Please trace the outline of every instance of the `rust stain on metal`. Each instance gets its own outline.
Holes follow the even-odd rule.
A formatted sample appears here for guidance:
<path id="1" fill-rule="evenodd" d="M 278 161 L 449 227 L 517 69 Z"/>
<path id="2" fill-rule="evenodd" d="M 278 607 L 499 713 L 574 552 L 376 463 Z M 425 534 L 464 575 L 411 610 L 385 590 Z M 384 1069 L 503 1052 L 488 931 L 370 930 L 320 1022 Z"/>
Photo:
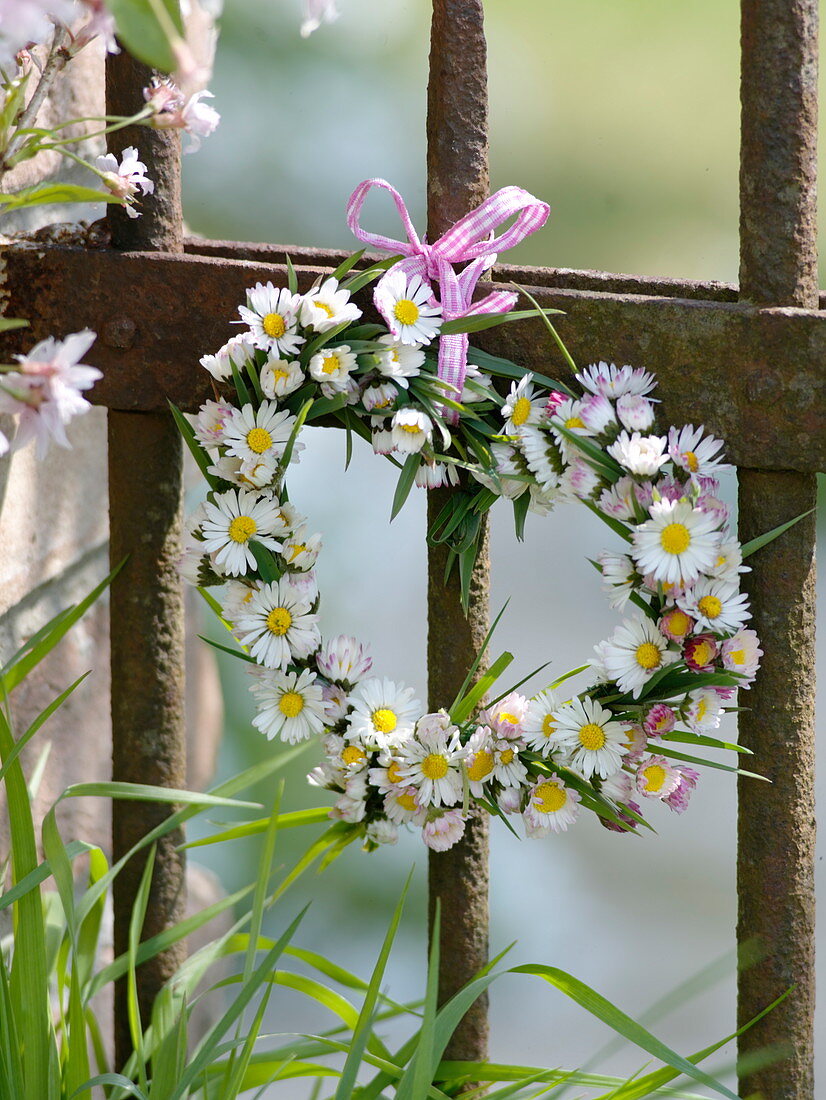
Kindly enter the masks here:
<path id="1" fill-rule="evenodd" d="M 428 235 L 432 241 L 488 196 L 487 76 L 483 0 L 433 0 L 427 125 Z M 439 1003 L 444 1003 L 488 962 L 489 856 L 487 814 L 473 812 L 461 841 L 446 853 L 429 853 L 429 907 L 431 926 L 437 897 L 441 908 Z M 430 547 L 428 555 L 428 695 L 431 709 L 449 704 L 456 695 L 484 639 L 489 619 L 489 558 L 486 528 L 471 581 L 470 610 L 466 618 L 461 603 L 457 569 L 445 585 L 445 547 Z M 470 1008 L 454 1032 L 444 1055 L 449 1059 L 484 1060 L 488 1051 L 488 1002 L 485 994 Z M 446 489 L 429 493 L 427 522 L 432 523 L 452 490 Z"/>
<path id="2" fill-rule="evenodd" d="M 781 1062 L 740 1077 L 740 1095 L 761 1095 L 774 1100 L 814 1100 L 815 805 L 814 800 L 815 520 L 812 515 L 754 557 L 744 586 L 751 596 L 755 625 L 765 649 L 763 665 L 740 724 L 743 742 L 754 750 L 757 769 L 773 781 L 771 786 L 740 779 L 738 821 L 738 938 L 741 944 L 756 939 L 765 957 L 740 974 L 738 986 L 738 1022 L 744 1024 L 792 986 L 789 997 L 739 1041 L 742 1056 L 776 1043 L 785 1045 L 789 1055 Z M 744 299 L 760 305 L 812 308 L 818 306 L 816 221 L 818 0 L 743 0 L 741 8 L 741 292 Z M 743 541 L 813 508 L 817 495 L 812 474 L 739 470 L 740 536 Z M 817 384 L 806 361 L 780 379 L 755 365 L 746 381 L 748 398 L 790 420 L 799 409 L 798 446 L 807 449 L 826 436 L 822 403 L 809 401 L 810 387 Z"/>
<path id="3" fill-rule="evenodd" d="M 186 786 L 186 751 L 184 717 L 184 631 L 182 593 L 176 566 L 182 519 L 182 443 L 169 413 L 109 411 L 109 446 L 110 558 L 115 565 L 128 556 L 128 562 L 111 587 L 111 624 L 113 779 L 177 788 Z M 142 218 L 131 220 L 121 208 L 110 208 L 109 221 L 113 247 L 174 252 L 182 250 L 178 136 L 137 127 L 112 134 L 112 152 L 134 144 L 157 186 L 154 195 L 144 197 Z M 139 272 L 134 284 L 122 273 L 109 287 L 109 307 L 96 329 L 103 336 L 97 347 L 109 347 L 107 369 L 116 373 L 124 356 L 131 353 L 136 375 L 145 370 L 143 333 L 152 330 L 169 311 L 161 298 L 150 303 L 137 289 L 143 281 Z M 185 866 L 180 829 L 159 840 L 148 907 L 141 938 L 159 934 L 183 919 L 185 902 Z M 151 72 L 124 52 L 107 60 L 107 105 L 110 113 L 128 115 L 139 109 Z M 113 808 L 113 857 L 118 859 L 172 811 L 166 806 L 115 800 Z M 139 1002 L 143 1027 L 149 1022 L 156 995 L 185 958 L 185 943 L 180 943 L 137 968 Z M 146 853 L 128 863 L 114 883 L 114 941 L 117 954 L 127 951 L 130 921 Z M 116 1069 L 122 1067 L 131 1052 L 126 981 L 120 981 L 115 990 Z M 129 307 L 141 325 L 122 314 L 124 295 L 128 293 Z M 64 295 L 70 308 L 78 295 Z M 162 373 L 155 380 L 163 388 Z"/>

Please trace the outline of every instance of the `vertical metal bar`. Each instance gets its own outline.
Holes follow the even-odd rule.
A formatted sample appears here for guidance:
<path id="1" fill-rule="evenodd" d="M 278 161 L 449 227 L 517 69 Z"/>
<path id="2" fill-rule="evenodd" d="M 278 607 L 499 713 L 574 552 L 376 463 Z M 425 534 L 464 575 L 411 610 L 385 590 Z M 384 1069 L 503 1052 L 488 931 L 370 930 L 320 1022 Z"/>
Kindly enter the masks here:
<path id="1" fill-rule="evenodd" d="M 430 73 L 428 92 L 428 234 L 432 241 L 488 195 L 487 74 L 482 0 L 434 0 L 431 34 Z M 429 854 L 429 889 L 431 929 L 436 898 L 440 899 L 441 915 L 439 998 L 441 1004 L 471 979 L 488 960 L 488 815 L 473 813 L 462 841 L 447 852 Z M 428 555 L 428 695 L 430 709 L 450 705 L 483 641 L 488 626 L 489 578 L 488 534 L 485 526 L 471 587 L 469 615 L 462 611 L 457 575 L 444 583 L 446 556 L 444 547 L 432 547 Z M 479 998 L 455 1031 L 445 1055 L 449 1059 L 480 1060 L 487 1057 L 488 1036 L 487 997 Z M 434 490 L 428 493 L 428 524 L 433 523 L 451 490 Z"/>
<path id="2" fill-rule="evenodd" d="M 184 642 L 182 594 L 176 567 L 182 516 L 182 449 L 179 434 L 170 415 L 110 411 L 108 419 L 110 542 L 111 563 L 129 559 L 111 589 L 111 642 L 113 779 L 179 788 L 187 781 L 184 712 Z M 112 208 L 109 219 L 113 247 L 124 249 L 182 251 L 179 135 L 134 126 L 110 136 L 110 151 L 117 152 L 130 145 L 137 147 L 156 186 L 155 195 L 143 198 L 141 218 L 129 219 L 121 208 Z M 184 857 L 177 849 L 183 838 L 178 830 L 159 841 L 143 938 L 158 934 L 182 919 L 185 904 Z M 106 78 L 107 111 L 114 114 L 133 115 L 143 103 L 142 90 L 153 74 L 124 52 L 108 58 Z M 171 811 L 159 805 L 118 801 L 113 805 L 113 855 L 116 860 Z M 146 856 L 132 859 L 114 883 L 114 937 L 116 954 L 127 950 L 130 919 Z M 186 956 L 183 943 L 142 964 L 137 973 L 142 1024 L 148 1024 L 156 994 Z M 125 981 L 115 991 L 116 1067 L 122 1066 L 131 1052 Z M 123 287 L 123 317 L 112 318 L 112 331 L 116 333 L 155 323 L 152 317 L 130 317 L 128 287 Z"/>
<path id="3" fill-rule="evenodd" d="M 745 1096 L 758 1093 L 772 1100 L 813 1100 L 814 1092 L 814 763 L 815 522 L 811 516 L 753 558 L 746 583 L 765 654 L 759 680 L 749 693 L 741 727 L 743 742 L 755 751 L 759 770 L 771 780 L 771 786 L 742 779 L 739 784 L 738 843 L 738 939 L 741 944 L 756 939 L 766 957 L 739 975 L 738 1020 L 742 1025 L 792 986 L 789 998 L 740 1040 L 740 1057 L 775 1043 L 788 1047 L 788 1057 L 771 1067 L 740 1075 L 740 1093 Z M 817 308 L 816 187 L 818 0 L 741 0 L 741 298 L 759 304 Z M 815 477 L 782 471 L 769 473 L 739 470 L 740 536 L 744 541 L 814 507 Z"/>

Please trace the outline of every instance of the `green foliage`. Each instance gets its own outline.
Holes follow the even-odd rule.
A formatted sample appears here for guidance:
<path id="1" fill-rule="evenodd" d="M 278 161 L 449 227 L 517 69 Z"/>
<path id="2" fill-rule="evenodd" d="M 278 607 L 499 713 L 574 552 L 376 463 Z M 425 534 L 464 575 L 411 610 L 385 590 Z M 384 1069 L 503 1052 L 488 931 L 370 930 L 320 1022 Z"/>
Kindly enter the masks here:
<path id="1" fill-rule="evenodd" d="M 166 72 L 172 72 L 178 67 L 172 43 L 183 34 L 183 28 L 179 0 L 109 0 L 108 7 L 115 19 L 118 36 L 131 53 L 146 64 Z"/>

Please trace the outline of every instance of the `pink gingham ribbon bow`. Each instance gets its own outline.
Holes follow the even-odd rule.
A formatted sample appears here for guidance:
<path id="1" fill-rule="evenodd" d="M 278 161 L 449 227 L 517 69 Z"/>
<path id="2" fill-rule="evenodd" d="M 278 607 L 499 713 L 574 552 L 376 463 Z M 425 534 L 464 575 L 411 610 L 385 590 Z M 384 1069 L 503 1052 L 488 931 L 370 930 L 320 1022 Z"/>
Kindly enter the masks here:
<path id="1" fill-rule="evenodd" d="M 514 307 L 518 294 L 495 290 L 476 303 L 472 301 L 473 292 L 481 276 L 495 261 L 498 253 L 516 245 L 545 224 L 550 207 L 519 187 L 509 186 L 498 191 L 457 222 L 432 245 L 419 238 L 401 195 L 386 181 L 376 178 L 362 182 L 351 195 L 347 205 L 347 223 L 354 235 L 365 244 L 392 253 L 401 253 L 405 258 L 393 265 L 377 284 L 374 295 L 377 307 L 393 331 L 395 322 L 382 307 L 381 286 L 391 273 L 401 271 L 408 277 L 417 276 L 432 289 L 432 281 L 438 282 L 441 296 L 440 303 L 444 321 L 472 315 L 506 312 Z M 407 237 L 405 242 L 362 230 L 359 217 L 366 195 L 375 187 L 388 191 L 393 199 Z M 454 386 L 458 397 L 462 391 L 467 370 L 468 334 L 441 335 L 438 362 L 438 377 Z M 515 222 L 497 238 L 494 233 L 506 220 L 516 214 Z M 458 274 L 452 265 L 470 261 Z"/>

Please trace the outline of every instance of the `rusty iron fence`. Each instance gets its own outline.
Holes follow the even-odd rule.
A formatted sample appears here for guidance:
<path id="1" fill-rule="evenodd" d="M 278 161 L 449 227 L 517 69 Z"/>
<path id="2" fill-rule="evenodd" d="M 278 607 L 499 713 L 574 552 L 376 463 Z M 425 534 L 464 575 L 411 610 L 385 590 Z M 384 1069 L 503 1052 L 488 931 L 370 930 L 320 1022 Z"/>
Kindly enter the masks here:
<path id="1" fill-rule="evenodd" d="M 606 355 L 657 371 L 673 422 L 703 422 L 727 443 L 738 469 L 740 535 L 744 541 L 815 506 L 815 472 L 826 468 L 825 396 L 826 298 L 819 297 L 816 261 L 817 0 L 742 0 L 740 286 L 667 281 L 595 272 L 499 266 L 492 278 L 526 285 L 542 305 L 566 311 L 560 326 L 576 360 L 587 363 Z M 112 562 L 131 557 L 112 588 L 112 726 L 114 778 L 182 787 L 184 766 L 182 605 L 174 564 L 181 520 L 181 445 L 166 406 L 167 398 L 190 410 L 210 395 L 198 356 L 224 340 L 223 321 L 255 280 L 286 279 L 283 247 L 182 238 L 178 138 L 171 133 L 129 128 L 113 135 L 113 152 L 134 144 L 158 185 L 138 221 L 110 212 L 108 244 L 12 246 L 7 250 L 9 313 L 33 319 L 29 340 L 88 326 L 100 334 L 92 360 L 106 373 L 93 398 L 109 410 L 109 497 Z M 738 941 L 762 940 L 765 960 L 739 975 L 739 1019 L 744 1023 L 788 988 L 789 998 L 740 1041 L 744 1053 L 775 1043 L 788 1044 L 790 1057 L 739 1082 L 743 1096 L 758 1092 L 769 1100 L 813 1100 L 814 918 L 814 517 L 810 516 L 754 558 L 748 588 L 766 655 L 740 735 L 773 783 L 741 785 L 738 832 Z M 428 230 L 432 240 L 488 194 L 486 52 L 482 0 L 433 0 L 427 133 Z M 477 817 L 454 850 L 429 856 L 431 904 L 441 898 L 443 943 L 440 994 L 444 1000 L 487 960 L 488 894 L 487 818 Z M 429 550 L 428 639 L 429 699 L 434 708 L 454 696 L 487 628 L 488 554 L 479 553 L 467 618 L 454 583 L 443 584 L 443 549 Z M 173 835 L 158 853 L 145 937 L 180 918 L 185 869 Z M 480 334 L 480 345 L 543 371 L 549 352 L 537 321 Z M 150 74 L 124 53 L 107 62 L 107 101 L 113 113 L 132 114 Z M 446 1054 L 449 1058 L 484 1059 L 487 1051 L 487 1006 L 481 999 L 463 1020 Z M 119 857 L 156 820 L 142 803 L 115 805 L 113 855 Z M 138 860 L 115 886 L 115 950 L 123 951 L 141 866 Z M 333 251 L 290 247 L 302 290 L 342 258 Z M 139 969 L 142 1009 L 181 960 L 175 948 Z M 116 998 L 117 1057 L 130 1050 L 125 1000 Z M 440 510 L 444 491 L 430 493 L 430 517 Z"/>

